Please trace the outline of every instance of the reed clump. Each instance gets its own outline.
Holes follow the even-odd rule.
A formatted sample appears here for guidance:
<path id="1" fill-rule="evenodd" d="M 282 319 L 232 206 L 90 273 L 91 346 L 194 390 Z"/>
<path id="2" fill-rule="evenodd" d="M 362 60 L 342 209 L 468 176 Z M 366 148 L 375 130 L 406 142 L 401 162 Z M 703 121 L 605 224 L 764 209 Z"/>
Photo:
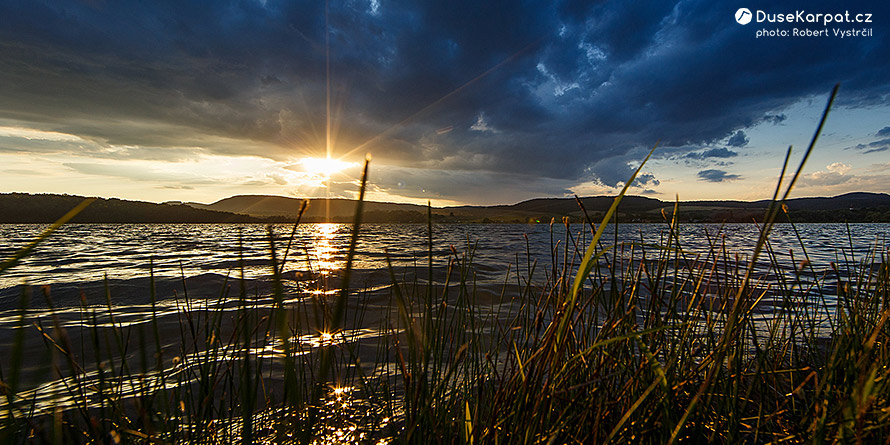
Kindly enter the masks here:
<path id="1" fill-rule="evenodd" d="M 507 271 L 501 291 L 493 294 L 476 287 L 475 243 L 449 248 L 444 267 L 436 266 L 431 222 L 427 261 L 408 268 L 387 267 L 389 282 L 382 292 L 361 287 L 350 263 L 360 243 L 361 209 L 359 205 L 344 273 L 322 289 L 294 286 L 283 276 L 293 238 L 269 232 L 269 290 L 253 291 L 237 269 L 215 299 L 197 299 L 185 288 L 171 304 L 149 289 L 152 316 L 141 322 L 128 322 L 114 309 L 108 289 L 105 306 L 82 304 L 75 319 L 53 307 L 50 291 L 45 292 L 46 309 L 36 316 L 24 291 L 4 352 L 7 359 L 0 368 L 0 441 L 5 443 L 96 442 L 157 443 L 378 443 L 382 442 L 485 443 L 866 442 L 890 442 L 890 325 L 890 263 L 882 242 L 865 258 L 840 257 L 827 268 L 787 260 L 772 249 L 769 234 L 821 130 L 831 102 L 797 171 L 784 188 L 781 178 L 752 253 L 741 257 L 726 247 L 720 228 L 709 234 L 707 250 L 687 250 L 676 215 L 664 223 L 665 239 L 608 244 L 609 222 L 627 187 L 601 222 L 581 226 L 551 222 L 551 258 L 530 258 Z M 28 253 L 24 252 L 0 266 L 0 273 Z M 175 316 L 173 332 L 159 321 Z"/>

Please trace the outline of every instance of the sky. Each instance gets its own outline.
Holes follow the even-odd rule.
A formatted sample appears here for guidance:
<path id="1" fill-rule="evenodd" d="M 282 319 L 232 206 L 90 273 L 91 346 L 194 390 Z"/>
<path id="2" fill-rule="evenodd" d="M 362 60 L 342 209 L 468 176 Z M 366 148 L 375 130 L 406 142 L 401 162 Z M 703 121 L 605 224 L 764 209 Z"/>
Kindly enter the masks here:
<path id="1" fill-rule="evenodd" d="M 776 1 L 532 1 L 246 0 L 240 1 L 0 0 L 0 192 L 59 193 L 152 201 L 212 202 L 238 194 L 267 194 L 298 197 L 355 197 L 363 162 L 370 157 L 369 200 L 457 205 L 510 204 L 533 198 L 616 194 L 655 144 L 659 145 L 628 193 L 668 200 L 769 199 L 790 145 L 795 168 L 812 136 L 833 85 L 840 83 L 839 93 L 820 139 L 792 196 L 831 196 L 855 191 L 890 192 L 890 2 Z M 735 20 L 743 9 L 749 11 L 750 24 Z"/>

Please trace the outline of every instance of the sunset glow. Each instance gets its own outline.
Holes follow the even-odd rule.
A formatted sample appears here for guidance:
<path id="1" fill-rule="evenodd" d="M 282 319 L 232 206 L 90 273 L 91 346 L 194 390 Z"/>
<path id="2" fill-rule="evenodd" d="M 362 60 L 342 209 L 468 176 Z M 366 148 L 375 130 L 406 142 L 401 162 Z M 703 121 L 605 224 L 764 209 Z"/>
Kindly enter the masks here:
<path id="1" fill-rule="evenodd" d="M 299 163 L 305 171 L 311 174 L 319 175 L 325 177 L 329 177 L 337 173 L 339 173 L 351 167 L 357 166 L 358 164 L 330 158 L 315 158 L 307 157 L 300 160 Z"/>

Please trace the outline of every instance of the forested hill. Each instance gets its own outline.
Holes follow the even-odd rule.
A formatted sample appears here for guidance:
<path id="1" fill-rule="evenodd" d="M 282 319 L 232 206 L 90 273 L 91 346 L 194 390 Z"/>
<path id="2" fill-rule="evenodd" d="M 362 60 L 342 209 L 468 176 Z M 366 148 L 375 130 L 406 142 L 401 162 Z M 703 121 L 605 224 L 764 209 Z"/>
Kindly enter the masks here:
<path id="1" fill-rule="evenodd" d="M 298 198 L 258 195 L 239 195 L 210 204 L 184 203 L 176 202 L 160 204 L 129 200 L 98 198 L 71 222 L 110 223 L 235 223 L 286 222 L 295 220 L 303 200 Z M 560 221 L 567 217 L 574 222 L 582 222 L 589 218 L 598 223 L 615 198 L 609 196 L 581 197 L 582 209 L 575 198 L 538 198 L 510 205 L 441 207 L 430 209 L 434 222 L 518 222 L 522 223 Z M 881 193 L 851 193 L 833 197 L 799 198 L 786 201 L 788 214 L 793 222 L 890 222 L 890 195 Z M 49 223 L 55 221 L 86 198 L 77 196 L 45 194 L 0 193 L 0 223 Z M 759 221 L 763 216 L 769 201 L 688 201 L 679 203 L 679 219 L 685 222 L 744 222 Z M 627 196 L 621 202 L 618 217 L 621 222 L 659 222 L 672 216 L 675 203 L 647 197 Z M 365 202 L 363 220 L 368 223 L 404 223 L 427 222 L 427 208 L 420 205 L 378 202 Z M 310 198 L 308 209 L 303 215 L 302 222 L 352 222 L 356 201 L 347 199 L 326 199 Z M 786 216 L 780 216 L 779 221 L 787 221 Z"/>
<path id="2" fill-rule="evenodd" d="M 85 223 L 171 223 L 175 222 L 190 223 L 259 222 L 264 222 L 265 219 L 239 214 L 194 208 L 186 205 L 163 204 L 115 199 L 98 198 L 71 221 Z M 0 223 L 53 223 L 86 198 L 79 196 L 48 194 L 0 193 Z"/>
<path id="3" fill-rule="evenodd" d="M 510 205 L 435 207 L 431 209 L 433 220 L 441 222 L 548 222 L 554 218 L 560 222 L 565 216 L 578 223 L 587 218 L 575 198 L 538 198 Z M 799 198 L 787 200 L 788 213 L 794 222 L 890 222 L 890 195 L 881 193 L 850 193 L 833 197 Z M 769 203 L 765 200 L 755 201 L 712 200 L 708 201 L 687 201 L 679 203 L 681 221 L 715 222 L 750 222 L 762 218 Z M 278 196 L 256 195 L 240 195 L 221 200 L 212 204 L 189 204 L 198 208 L 227 211 L 261 217 L 283 216 L 295 218 L 300 208 L 303 199 Z M 619 207 L 619 221 L 661 222 L 673 213 L 674 203 L 648 197 L 626 196 Z M 364 208 L 364 222 L 424 222 L 427 218 L 426 206 L 396 203 L 366 202 Z M 355 200 L 310 198 L 308 208 L 302 217 L 305 222 L 331 221 L 336 222 L 350 222 L 355 210 Z M 598 222 L 615 199 L 612 195 L 580 198 L 588 217 Z"/>

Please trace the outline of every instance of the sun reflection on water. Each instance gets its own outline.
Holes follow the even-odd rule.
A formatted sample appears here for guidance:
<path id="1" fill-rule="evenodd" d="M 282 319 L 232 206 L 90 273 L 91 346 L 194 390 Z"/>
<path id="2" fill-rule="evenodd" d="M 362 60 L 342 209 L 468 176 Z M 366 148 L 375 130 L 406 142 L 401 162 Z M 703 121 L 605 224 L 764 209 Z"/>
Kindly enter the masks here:
<path id="1" fill-rule="evenodd" d="M 316 233 L 315 242 L 313 246 L 313 252 L 316 264 L 320 274 L 326 275 L 341 268 L 341 256 L 338 248 L 334 243 L 340 224 L 327 223 L 325 224 L 317 224 L 315 227 Z"/>

